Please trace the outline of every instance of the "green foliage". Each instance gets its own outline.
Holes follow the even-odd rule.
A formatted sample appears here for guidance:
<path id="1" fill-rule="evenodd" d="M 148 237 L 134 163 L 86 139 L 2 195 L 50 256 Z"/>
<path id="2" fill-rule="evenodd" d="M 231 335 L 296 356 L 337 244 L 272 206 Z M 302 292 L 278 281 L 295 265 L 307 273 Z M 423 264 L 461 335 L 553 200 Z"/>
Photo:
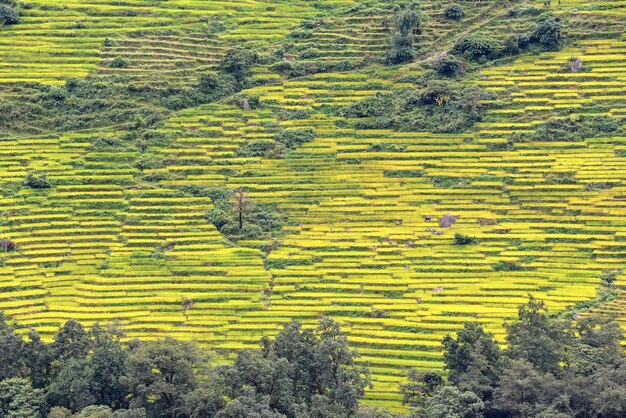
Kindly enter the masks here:
<path id="1" fill-rule="evenodd" d="M 7 418 L 33 418 L 42 417 L 45 405 L 43 397 L 43 391 L 39 389 L 33 389 L 27 380 L 20 378 L 11 378 L 0 381 L 0 416 Z"/>
<path id="2" fill-rule="evenodd" d="M 468 322 L 458 333 L 456 339 L 449 335 L 443 338 L 442 344 L 445 350 L 444 355 L 445 368 L 449 371 L 448 380 L 455 385 L 462 391 L 472 391 L 483 400 L 491 399 L 494 388 L 496 387 L 503 369 L 503 362 L 501 349 L 493 338 L 493 334 L 484 331 L 478 323 Z"/>
<path id="3" fill-rule="evenodd" d="M 464 72 L 466 66 L 462 61 L 451 55 L 449 55 L 439 60 L 437 60 L 433 63 L 433 67 L 439 75 L 447 77 L 451 77 L 456 76 Z"/>
<path id="4" fill-rule="evenodd" d="M 592 138 L 608 136 L 619 136 L 625 134 L 622 125 L 624 123 L 623 119 L 605 115 L 579 115 L 574 117 L 558 118 L 551 119 L 544 123 L 537 126 L 534 132 L 524 133 L 516 133 L 512 134 L 511 139 L 515 142 L 522 142 L 533 141 L 550 142 L 554 141 L 565 142 L 578 142 L 583 141 L 588 138 Z"/>
<path id="5" fill-rule="evenodd" d="M 488 106 L 483 100 L 492 99 L 494 95 L 474 86 L 468 87 L 455 82 L 431 81 L 419 90 L 405 89 L 387 93 L 378 93 L 344 108 L 339 112 L 343 116 L 349 118 L 358 118 L 354 125 L 360 129 L 393 129 L 401 131 L 426 131 L 442 133 L 454 133 L 463 131 L 482 119 Z"/>
<path id="6" fill-rule="evenodd" d="M 0 312 L 0 381 L 14 377 L 19 375 L 20 370 L 24 367 L 25 357 L 25 348 L 23 340 L 19 335 L 15 333 L 14 329 L 7 324 L 4 314 Z"/>
<path id="7" fill-rule="evenodd" d="M 411 416 L 417 418 L 438 416 L 445 417 L 467 416 L 484 417 L 590 417 L 599 418 L 619 416 L 626 412 L 626 401 L 607 395 L 607 390 L 611 393 L 620 393 L 626 390 L 626 357 L 620 343 L 624 333 L 613 317 L 591 315 L 562 318 L 550 315 L 542 302 L 530 297 L 529 302 L 519 307 L 517 320 L 505 325 L 508 349 L 501 353 L 491 338 L 476 324 L 466 324 L 464 329 L 459 331 L 457 339 L 448 336 L 443 339 L 445 364 L 450 371 L 448 385 L 440 387 L 429 397 L 423 397 Z M 462 393 L 466 403 L 458 402 Z"/>
<path id="8" fill-rule="evenodd" d="M 47 179 L 45 174 L 37 175 L 33 173 L 29 173 L 24 181 L 24 185 L 31 188 L 36 189 L 44 189 L 53 187 Z"/>
<path id="9" fill-rule="evenodd" d="M 562 39 L 562 29 L 560 20 L 555 18 L 550 17 L 543 20 L 537 25 L 530 36 L 530 40 L 538 43 L 548 50 L 557 50 L 561 48 L 563 40 Z"/>
<path id="10" fill-rule="evenodd" d="M 15 24 L 19 23 L 20 16 L 18 11 L 4 4 L 0 4 L 0 22 L 8 25 L 11 24 Z"/>
<path id="11" fill-rule="evenodd" d="M 450 3 L 452 4 L 448 5 L 444 11 L 444 16 L 449 19 L 456 20 L 458 20 L 464 17 L 465 13 L 463 9 L 459 4 L 455 3 Z"/>
<path id="12" fill-rule="evenodd" d="M 437 371 L 429 371 L 420 373 L 415 369 L 409 369 L 407 378 L 409 383 L 399 386 L 403 396 L 403 404 L 413 407 L 418 407 L 423 405 L 426 399 L 433 396 L 438 389 L 440 387 L 444 384 L 444 380 L 441 374 Z"/>
<path id="13" fill-rule="evenodd" d="M 460 391 L 457 387 L 450 385 L 445 385 L 439 389 L 426 401 L 423 409 L 415 412 L 410 418 L 482 418 L 485 407 L 484 403 L 477 395 L 470 391 Z"/>
<path id="14" fill-rule="evenodd" d="M 242 85 L 250 75 L 250 67 L 257 61 L 258 57 L 257 53 L 241 46 L 237 46 L 226 51 L 225 54 L 220 63 L 220 70 L 225 73 L 233 76 L 236 82 L 240 85 Z"/>
<path id="15" fill-rule="evenodd" d="M 507 355 L 512 358 L 523 359 L 529 362 L 540 372 L 546 372 L 557 373 L 565 356 L 565 347 L 570 341 L 572 337 L 565 321 L 555 320 L 549 317 L 544 303 L 531 297 L 528 303 L 519 308 L 517 321 L 505 325 L 508 345 Z"/>
<path id="16" fill-rule="evenodd" d="M 307 129 L 284 129 L 278 132 L 275 137 L 276 142 L 282 144 L 286 149 L 291 150 L 295 149 L 299 147 L 304 143 L 311 142 L 314 138 L 314 131 L 309 128 Z"/>
<path id="17" fill-rule="evenodd" d="M 231 190 L 223 188 L 214 188 L 210 193 L 214 208 L 207 212 L 206 219 L 211 223 L 223 234 L 232 241 L 247 240 L 270 240 L 279 235 L 282 227 L 288 218 L 277 209 L 276 204 L 257 203 L 251 199 L 242 188 Z"/>
<path id="18" fill-rule="evenodd" d="M 126 374 L 121 378 L 121 383 L 130 389 L 130 407 L 135 408 L 144 407 L 150 417 L 166 417 L 175 416 L 175 411 L 180 407 L 183 397 L 198 386 L 198 381 L 194 369 L 205 367 L 206 359 L 196 346 L 188 342 L 178 341 L 171 338 L 150 342 L 142 342 L 137 346 L 132 348 L 125 359 Z"/>
<path id="19" fill-rule="evenodd" d="M 478 243 L 478 239 L 464 234 L 459 233 L 455 233 L 454 238 L 454 244 L 457 245 L 471 245 L 476 244 Z"/>
<path id="20" fill-rule="evenodd" d="M 415 4 L 412 3 L 395 13 L 394 20 L 395 27 L 390 40 L 390 46 L 385 58 L 387 65 L 395 65 L 410 62 L 415 58 L 414 43 L 414 34 L 419 33 L 420 29 L 420 20 Z"/>
<path id="21" fill-rule="evenodd" d="M 115 68 L 126 68 L 128 65 L 127 61 L 121 57 L 116 57 L 109 63 L 110 67 Z"/>
<path id="22" fill-rule="evenodd" d="M 369 383 L 369 371 L 355 363 L 358 354 L 349 348 L 346 337 L 337 323 L 327 318 L 322 318 L 316 330 L 304 329 L 299 322 L 293 322 L 285 326 L 273 342 L 265 337 L 262 342 L 262 349 L 258 351 L 245 350 L 240 352 L 233 366 L 227 367 L 222 372 L 230 384 L 229 398 L 246 399 L 253 393 L 260 397 L 276 412 L 292 418 L 306 412 L 310 416 L 348 417 L 353 415 L 356 409 L 358 400 L 364 396 L 364 390 Z"/>
<path id="23" fill-rule="evenodd" d="M 515 55 L 521 52 L 521 50 L 527 47 L 530 43 L 530 38 L 525 34 L 521 34 L 515 33 L 506 38 L 503 48 L 503 53 L 511 55 Z"/>
<path id="24" fill-rule="evenodd" d="M 475 33 L 471 33 L 458 40 L 453 49 L 456 54 L 461 54 L 471 59 L 486 58 L 493 58 L 499 51 L 500 47 L 497 41 L 493 38 L 486 34 Z"/>

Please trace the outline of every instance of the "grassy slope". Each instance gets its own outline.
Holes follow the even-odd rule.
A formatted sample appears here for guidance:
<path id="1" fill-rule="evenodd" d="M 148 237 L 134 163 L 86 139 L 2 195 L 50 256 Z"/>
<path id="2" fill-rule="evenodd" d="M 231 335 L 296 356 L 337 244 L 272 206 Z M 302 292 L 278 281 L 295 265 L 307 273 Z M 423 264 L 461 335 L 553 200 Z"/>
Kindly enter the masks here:
<path id="1" fill-rule="evenodd" d="M 505 105 L 489 112 L 485 121 L 462 135 L 357 130 L 338 126 L 326 110 L 402 86 L 401 76 L 421 74 L 419 65 L 389 69 L 376 64 L 364 69 L 285 80 L 273 75 L 275 82 L 244 92 L 259 96 L 263 106 L 249 112 L 222 102 L 189 109 L 172 116 L 159 130 L 174 135 L 173 144 L 148 150 L 166 159 L 166 167 L 141 172 L 131 164 L 137 152 L 96 152 L 89 148 L 99 137 L 125 135 L 112 129 L 4 139 L 0 146 L 4 208 L 2 234 L 17 241 L 20 250 L 3 256 L 0 308 L 25 326 L 33 326 L 48 337 L 69 317 L 86 322 L 119 320 L 131 337 L 155 338 L 165 335 L 195 339 L 225 355 L 235 348 L 255 346 L 261 334 L 275 334 L 280 323 L 295 317 L 312 324 L 320 313 L 338 318 L 374 372 L 373 401 L 398 408 L 397 383 L 403 380 L 405 367 L 440 368 L 440 337 L 459 328 L 465 320 L 478 320 L 501 339 L 503 319 L 510 318 L 530 291 L 557 310 L 593 297 L 602 270 L 623 267 L 626 220 L 620 200 L 624 192 L 625 138 L 599 138 L 578 143 L 525 143 L 506 151 L 494 151 L 493 144 L 504 143 L 512 131 L 528 131 L 551 116 L 581 113 L 626 114 L 624 35 L 614 32 L 620 2 L 607 2 L 598 10 L 582 11 L 569 24 L 577 34 L 589 32 L 589 21 L 604 23 L 609 39 L 585 40 L 562 51 L 530 56 L 483 70 L 474 82 L 497 93 Z M 66 77 L 120 71 L 141 79 L 163 73 L 176 83 L 188 83 L 197 72 L 212 66 L 225 46 L 243 38 L 268 44 L 283 43 L 289 28 L 301 18 L 319 13 L 307 4 L 276 2 L 276 10 L 267 10 L 267 2 L 245 2 L 224 12 L 216 3 L 182 1 L 152 4 L 132 17 L 105 2 L 67 4 L 68 8 L 32 9 L 20 25 L 2 29 L 3 83 L 25 80 L 57 83 Z M 260 250 L 229 246 L 203 216 L 211 200 L 184 195 L 176 189 L 184 184 L 246 186 L 258 201 L 278 202 L 294 221 L 282 245 L 265 260 Z M 360 54 L 381 54 L 386 42 L 381 14 L 346 13 L 333 16 L 313 32 L 317 40 L 347 39 L 338 52 L 325 40 L 316 60 L 360 59 Z M 502 29 L 510 24 L 496 7 L 464 2 L 469 14 L 464 22 L 452 25 L 438 16 L 444 2 L 430 2 L 424 7 L 429 20 L 422 35 L 423 53 L 438 53 L 471 27 Z M 236 150 L 247 141 L 273 137 L 278 125 L 285 128 L 312 127 L 317 137 L 284 160 L 237 156 Z M 56 187 L 41 192 L 15 186 L 32 170 L 45 172 Z M 206 39 L 202 34 L 202 16 L 225 15 L 226 31 Z M 307 119 L 281 121 L 274 112 L 279 109 L 310 109 Z M 571 56 L 579 56 L 590 71 L 578 73 L 558 72 Z M 480 244 L 461 248 L 451 243 L 456 231 L 480 238 Z M 496 272 L 492 266 L 500 261 L 520 261 L 524 271 Z M 573 172 L 574 183 L 552 184 L 549 173 Z M 437 220 L 447 212 L 460 217 L 452 228 L 438 228 Z M 121 55 L 132 64 L 122 71 L 109 68 L 108 59 Z M 403 152 L 370 152 L 372 144 L 404 145 Z M 391 170 L 420 171 L 421 177 L 389 176 Z M 194 299 L 194 307 L 184 316 L 181 306 L 183 296 Z M 573 2 L 563 1 L 554 11 L 570 15 Z M 595 190 L 588 183 L 613 183 L 611 189 Z M 114 47 L 100 48 L 104 37 L 115 38 Z M 71 29 L 80 20 L 86 28 Z M 267 78 L 267 68 L 256 72 Z"/>

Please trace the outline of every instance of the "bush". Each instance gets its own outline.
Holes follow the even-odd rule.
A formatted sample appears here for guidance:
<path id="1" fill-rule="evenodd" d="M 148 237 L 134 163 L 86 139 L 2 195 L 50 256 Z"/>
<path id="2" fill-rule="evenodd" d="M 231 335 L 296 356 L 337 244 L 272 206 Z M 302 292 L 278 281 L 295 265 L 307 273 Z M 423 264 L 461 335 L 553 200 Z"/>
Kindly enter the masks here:
<path id="1" fill-rule="evenodd" d="M 250 67 L 256 62 L 258 55 L 254 52 L 241 46 L 237 46 L 227 50 L 220 64 L 220 70 L 227 74 L 232 75 L 238 83 L 241 83 L 250 76 Z"/>
<path id="2" fill-rule="evenodd" d="M 36 189 L 43 189 L 52 187 L 51 183 L 47 180 L 45 174 L 38 175 L 38 176 L 32 173 L 29 173 L 24 181 L 24 185 L 31 188 Z"/>
<path id="3" fill-rule="evenodd" d="M 546 18 L 535 28 L 530 37 L 530 41 L 539 43 L 548 50 L 556 50 L 560 49 L 562 42 L 561 25 L 560 21 L 554 18 Z"/>
<path id="4" fill-rule="evenodd" d="M 459 233 L 455 233 L 454 240 L 454 244 L 457 245 L 466 245 L 475 244 L 479 241 L 474 237 L 473 237 Z"/>
<path id="5" fill-rule="evenodd" d="M 604 115 L 599 116 L 580 116 L 565 118 L 555 118 L 537 126 L 535 132 L 527 133 L 516 133 L 511 136 L 512 142 L 540 141 L 545 142 L 559 141 L 568 142 L 579 142 L 589 138 L 624 135 L 624 131 L 622 125 L 625 120 Z"/>
<path id="6" fill-rule="evenodd" d="M 388 50 L 385 61 L 388 65 L 397 65 L 413 61 L 415 57 L 415 52 L 413 48 L 413 42 L 412 35 L 407 35 L 397 32 L 392 37 L 389 52 Z"/>
<path id="7" fill-rule="evenodd" d="M 313 129 L 307 128 L 309 129 L 294 129 L 282 130 L 275 135 L 275 140 L 289 150 L 292 150 L 300 146 L 305 143 L 313 140 L 315 135 Z"/>
<path id="8" fill-rule="evenodd" d="M 201 92 L 206 93 L 211 93 L 219 88 L 219 82 L 218 75 L 213 72 L 203 74 L 199 77 L 198 88 Z"/>
<path id="9" fill-rule="evenodd" d="M 530 40 L 528 36 L 524 34 L 513 34 L 506 39 L 503 48 L 503 52 L 507 54 L 512 55 L 519 54 L 520 50 L 528 46 L 530 42 Z"/>
<path id="10" fill-rule="evenodd" d="M 3 22 L 5 24 L 15 24 L 19 23 L 19 13 L 12 8 L 6 5 L 0 3 L 0 22 Z"/>
<path id="11" fill-rule="evenodd" d="M 455 3 L 451 3 L 453 4 L 448 5 L 444 11 L 444 15 L 449 19 L 456 20 L 463 18 L 465 14 L 463 8 L 459 5 Z"/>
<path id="12" fill-rule="evenodd" d="M 465 69 L 465 64 L 460 60 L 452 56 L 448 56 L 433 63 L 433 67 L 438 74 L 443 76 L 450 77 L 458 75 L 462 73 Z"/>
<path id="13" fill-rule="evenodd" d="M 413 46 L 413 35 L 420 32 L 420 19 L 413 3 L 395 14 L 394 20 L 395 26 L 395 31 L 391 37 L 389 50 L 385 58 L 385 62 L 389 65 L 395 65 L 410 62 L 415 58 L 415 54 Z"/>
<path id="14" fill-rule="evenodd" d="M 469 34 L 460 39 L 455 45 L 453 49 L 455 53 L 463 54 L 471 58 L 476 59 L 483 57 L 492 57 L 498 51 L 499 47 L 496 41 L 492 38 L 483 34 Z"/>
<path id="15" fill-rule="evenodd" d="M 109 63 L 110 67 L 115 68 L 126 68 L 128 65 L 127 61 L 121 57 L 116 57 Z"/>

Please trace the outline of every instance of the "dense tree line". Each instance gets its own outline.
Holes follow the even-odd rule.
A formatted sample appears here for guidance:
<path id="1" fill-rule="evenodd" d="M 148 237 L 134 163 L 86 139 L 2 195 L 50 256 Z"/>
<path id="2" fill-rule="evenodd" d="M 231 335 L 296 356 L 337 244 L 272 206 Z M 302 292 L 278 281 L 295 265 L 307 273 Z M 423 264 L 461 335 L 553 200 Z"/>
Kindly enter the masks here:
<path id="1" fill-rule="evenodd" d="M 117 327 L 96 325 L 89 331 L 76 321 L 69 320 L 57 334 L 52 343 L 45 344 L 34 330 L 24 340 L 0 315 L 0 416 L 16 418 L 48 417 L 55 418 L 109 417 L 122 418 L 158 417 L 193 418 L 235 418 L 239 417 L 280 418 L 348 417 L 353 416 L 369 382 L 369 370 L 354 363 L 358 354 L 349 348 L 346 337 L 337 323 L 330 319 L 322 318 L 316 329 L 305 329 L 298 321 L 287 324 L 274 340 L 262 338 L 259 350 L 241 350 L 232 365 L 211 366 L 211 356 L 192 343 L 168 338 L 155 341 L 134 340 L 125 345 L 121 343 L 122 332 Z"/>
<path id="2" fill-rule="evenodd" d="M 443 341 L 445 366 L 448 372 L 447 383 L 438 372 L 418 373 L 414 370 L 410 375 L 410 383 L 403 387 L 404 401 L 415 408 L 411 418 L 434 417 L 497 418 L 501 417 L 582 418 L 591 417 L 614 418 L 626 416 L 626 358 L 620 343 L 624 332 L 613 318 L 590 315 L 572 319 L 550 315 L 543 302 L 531 298 L 528 303 L 520 307 L 517 320 L 505 325 L 507 349 L 502 350 L 491 333 L 486 332 L 478 323 L 467 323 L 456 337 L 446 336 Z"/>
<path id="3" fill-rule="evenodd" d="M 322 318 L 315 329 L 305 328 L 297 321 L 286 324 L 274 339 L 262 338 L 258 349 L 238 351 L 233 364 L 213 366 L 211 354 L 190 343 L 169 338 L 153 341 L 134 340 L 122 345 L 123 334 L 118 327 L 95 325 L 90 331 L 74 320 L 67 321 L 51 343 L 44 343 L 33 330 L 24 339 L 0 316 L 0 416 L 18 418 L 44 417 L 57 418 L 146 418 L 402 418 L 510 418 L 516 417 L 567 418 L 614 418 L 626 416 L 626 358 L 620 343 L 623 331 L 614 319 L 590 315 L 570 317 L 550 315 L 543 303 L 531 297 L 528 303 L 520 307 L 517 320 L 505 324 L 507 349 L 502 349 L 493 335 L 474 322 L 467 323 L 455 337 L 448 335 L 441 341 L 447 377 L 439 371 L 409 371 L 408 383 L 401 386 L 405 404 L 412 409 L 407 415 L 359 403 L 370 383 L 368 368 L 356 363 L 358 353 L 350 349 L 345 335 L 334 320 Z"/>

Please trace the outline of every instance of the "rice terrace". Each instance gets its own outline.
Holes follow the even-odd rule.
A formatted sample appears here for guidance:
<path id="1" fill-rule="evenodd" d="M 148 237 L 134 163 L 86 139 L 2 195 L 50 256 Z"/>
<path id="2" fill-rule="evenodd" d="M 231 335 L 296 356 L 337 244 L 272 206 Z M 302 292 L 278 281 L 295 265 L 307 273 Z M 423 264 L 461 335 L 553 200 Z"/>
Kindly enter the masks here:
<path id="1" fill-rule="evenodd" d="M 624 331 L 626 324 L 626 0 L 536 0 L 0 0 L 0 399 L 0 417 L 358 418 L 439 417 L 626 417 L 626 368 Z M 159 358 L 177 359 L 170 378 Z"/>

